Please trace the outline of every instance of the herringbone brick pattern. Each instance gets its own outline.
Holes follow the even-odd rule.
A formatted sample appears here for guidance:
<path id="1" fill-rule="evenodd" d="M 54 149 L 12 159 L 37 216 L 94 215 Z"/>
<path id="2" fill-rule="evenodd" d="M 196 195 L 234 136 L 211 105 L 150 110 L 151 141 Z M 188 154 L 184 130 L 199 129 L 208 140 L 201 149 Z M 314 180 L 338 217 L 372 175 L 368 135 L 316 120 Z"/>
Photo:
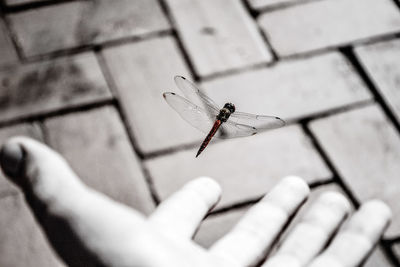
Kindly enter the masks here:
<path id="1" fill-rule="evenodd" d="M 200 175 L 210 175 L 222 185 L 223 197 L 211 216 L 206 219 L 195 238 L 202 245 L 207 247 L 229 230 L 245 211 L 283 176 L 293 174 L 304 177 L 313 188 L 312 199 L 323 191 L 338 190 L 347 195 L 355 207 L 367 199 L 378 198 L 385 200 L 393 210 L 394 220 L 377 249 L 363 266 L 400 267 L 400 2 L 396 0 L 105 0 L 79 1 L 57 0 L 2 0 L 1 5 L 0 34 L 0 144 L 12 135 L 27 135 L 47 143 L 64 155 L 85 183 L 119 201 L 148 214 L 162 200 L 186 182 Z M 287 120 L 288 126 L 247 138 L 213 142 L 199 158 L 193 158 L 203 135 L 187 124 L 163 101 L 163 91 L 177 91 L 173 81 L 174 75 L 181 75 L 196 81 L 219 105 L 231 100 L 241 110 L 253 113 L 277 115 Z M 23 200 L 21 193 L 0 174 L 0 266 L 64 266 L 52 250 Z"/>

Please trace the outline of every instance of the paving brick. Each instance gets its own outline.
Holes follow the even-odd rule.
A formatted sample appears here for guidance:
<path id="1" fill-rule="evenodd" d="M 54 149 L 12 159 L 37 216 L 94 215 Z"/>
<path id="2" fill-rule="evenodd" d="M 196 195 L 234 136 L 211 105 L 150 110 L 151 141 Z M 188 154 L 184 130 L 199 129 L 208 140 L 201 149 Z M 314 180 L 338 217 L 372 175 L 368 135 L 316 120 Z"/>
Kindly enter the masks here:
<path id="1" fill-rule="evenodd" d="M 400 12 L 392 0 L 337 0 L 335 1 L 318 1 L 312 2 L 302 5 L 298 5 L 279 11 L 266 13 L 259 18 L 259 23 L 268 36 L 271 43 L 279 55 L 285 56 L 302 53 L 334 46 L 343 45 L 362 39 L 400 31 Z"/>
<path id="2" fill-rule="evenodd" d="M 6 5 L 11 6 L 21 5 L 25 4 L 34 3 L 43 2 L 47 0 L 5 0 Z"/>
<path id="3" fill-rule="evenodd" d="M 298 118 L 335 108 L 371 99 L 371 95 L 367 91 L 363 83 L 346 60 L 338 53 L 329 53 L 325 55 L 305 60 L 286 61 L 269 68 L 265 68 L 217 79 L 203 84 L 203 88 L 209 96 L 221 105 L 227 102 L 233 102 L 238 110 L 259 114 L 273 114 L 287 119 L 292 118 Z"/>
<path id="4" fill-rule="evenodd" d="M 296 4 L 308 1 L 311 1 L 309 0 L 247 0 L 252 8 L 257 10 L 258 9 L 263 9 L 273 7 L 282 6 L 286 6 L 290 4 Z"/>
<path id="5" fill-rule="evenodd" d="M 117 39 L 127 37 L 137 36 L 163 30 L 169 29 L 169 24 L 162 12 L 161 8 L 156 0 L 140 0 L 136 1 L 124 0 L 116 1 L 98 0 L 96 1 L 79 1 L 26 11 L 15 14 L 9 16 L 20 45 L 26 56 L 37 55 L 78 46 L 93 44 L 98 44 L 103 42 Z"/>
<path id="6" fill-rule="evenodd" d="M 1 212 L 0 221 L 0 266 L 5 267 L 33 266 L 54 267 L 66 266 L 58 258 L 49 245 L 44 235 L 40 229 L 23 199 L 22 193 L 17 195 L 9 196 L 0 199 L 0 208 Z"/>
<path id="7" fill-rule="evenodd" d="M 400 259 L 400 243 L 397 243 L 393 245 L 393 249 L 394 253 L 397 257 L 397 259 Z"/>
<path id="8" fill-rule="evenodd" d="M 195 158 L 196 148 L 148 160 L 145 163 L 158 194 L 163 199 L 176 190 L 186 182 L 198 176 L 209 176 L 215 179 L 222 185 L 223 195 L 218 207 L 221 207 L 259 197 L 266 192 L 283 176 L 294 174 L 304 177 L 309 182 L 321 181 L 330 178 L 331 174 L 324 164 L 308 139 L 299 127 L 293 126 L 264 133 L 251 137 L 228 140 L 210 145 L 199 158 Z"/>
<path id="9" fill-rule="evenodd" d="M 398 121 L 400 122 L 400 61 L 399 62 L 400 54 L 400 39 L 359 47 L 355 50 L 361 62 L 366 69 L 369 75 L 375 83 L 380 93 L 396 116 Z"/>
<path id="10" fill-rule="evenodd" d="M 216 241 L 227 234 L 242 217 L 246 212 L 248 208 L 241 208 L 243 209 L 238 209 L 230 211 L 225 213 L 212 216 L 208 217 L 207 219 L 203 221 L 194 239 L 196 243 L 200 244 L 202 247 L 207 248 L 211 247 Z"/>
<path id="11" fill-rule="evenodd" d="M 162 96 L 162 92 L 172 91 L 182 95 L 182 93 L 177 89 L 173 79 L 174 75 L 182 75 L 189 78 L 189 72 L 180 53 L 176 43 L 169 37 L 156 39 L 112 48 L 104 50 L 104 56 L 116 84 L 119 100 L 121 103 L 128 121 L 128 123 L 133 132 L 139 148 L 141 152 L 146 153 L 169 148 L 179 145 L 196 141 L 201 139 L 203 135 L 184 121 L 165 101 Z"/>
<path id="12" fill-rule="evenodd" d="M 111 106 L 86 112 L 50 119 L 45 122 L 46 131 L 48 138 L 50 144 L 66 158 L 76 172 L 87 185 L 107 195 L 116 200 L 131 206 L 147 214 L 153 209 L 153 205 L 151 197 L 137 158 L 133 152 L 125 131 L 116 111 Z"/>
<path id="13" fill-rule="evenodd" d="M 0 20 L 0 66 L 7 65 L 14 63 L 18 61 L 18 57 L 15 49 L 8 34 L 8 30 L 7 30 L 3 20 L 1 18 Z"/>
<path id="14" fill-rule="evenodd" d="M 4 143 L 10 138 L 14 136 L 27 136 L 41 141 L 42 137 L 41 132 L 37 124 L 22 124 L 20 125 L 12 126 L 0 129 L 0 147 Z M 0 169 L 0 198 L 6 195 L 18 193 L 19 191 L 16 186 L 10 182 L 9 182 Z M 0 266 L 4 266 L 1 263 Z"/>
<path id="15" fill-rule="evenodd" d="M 7 69 L 0 72 L 0 120 L 6 120 L 18 117 L 23 117 L 40 114 L 61 109 L 90 103 L 111 98 L 111 94 L 108 89 L 96 59 L 92 53 L 86 53 L 75 56 L 62 58 L 56 60 L 34 63 L 29 64 Z"/>
<path id="16" fill-rule="evenodd" d="M 385 238 L 399 236 L 400 232 L 400 206 L 398 205 L 400 193 L 398 175 L 400 171 L 400 166 L 398 163 L 400 159 L 400 139 L 398 134 L 392 124 L 386 118 L 381 110 L 374 105 L 315 121 L 311 123 L 311 129 L 315 134 L 321 145 L 347 186 L 354 193 L 356 198 L 360 201 L 364 201 L 368 199 L 377 198 L 384 200 L 391 208 L 393 212 L 393 222 L 385 234 Z"/>
<path id="17" fill-rule="evenodd" d="M 272 57 L 261 37 L 255 24 L 240 1 L 222 0 L 218 1 L 208 0 L 199 0 L 195 1 L 187 0 L 167 0 L 177 25 L 178 32 L 183 41 L 183 43 L 193 61 L 196 71 L 200 76 L 204 76 L 216 73 L 260 63 L 272 61 Z"/>
<path id="18" fill-rule="evenodd" d="M 391 267 L 395 266 L 391 264 L 380 248 L 376 248 L 372 253 L 365 263 L 361 266 L 366 267 L 377 267 L 375 266 L 384 267 Z"/>

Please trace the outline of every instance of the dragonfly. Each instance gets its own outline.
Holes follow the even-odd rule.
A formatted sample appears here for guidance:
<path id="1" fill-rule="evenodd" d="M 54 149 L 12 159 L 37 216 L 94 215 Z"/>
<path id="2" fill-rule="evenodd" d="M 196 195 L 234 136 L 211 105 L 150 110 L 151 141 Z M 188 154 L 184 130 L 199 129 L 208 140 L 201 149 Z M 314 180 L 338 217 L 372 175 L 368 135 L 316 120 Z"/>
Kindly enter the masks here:
<path id="1" fill-rule="evenodd" d="M 183 119 L 191 125 L 207 135 L 197 152 L 196 158 L 201 154 L 208 145 L 213 137 L 225 139 L 230 138 L 252 136 L 264 130 L 278 128 L 285 125 L 285 121 L 280 118 L 275 116 L 259 115 L 236 111 L 235 105 L 231 103 L 225 103 L 223 107 L 219 109 L 218 105 L 199 88 L 183 76 L 175 76 L 174 79 L 177 86 L 182 92 L 186 98 L 171 92 L 166 92 L 162 94 L 166 101 Z"/>

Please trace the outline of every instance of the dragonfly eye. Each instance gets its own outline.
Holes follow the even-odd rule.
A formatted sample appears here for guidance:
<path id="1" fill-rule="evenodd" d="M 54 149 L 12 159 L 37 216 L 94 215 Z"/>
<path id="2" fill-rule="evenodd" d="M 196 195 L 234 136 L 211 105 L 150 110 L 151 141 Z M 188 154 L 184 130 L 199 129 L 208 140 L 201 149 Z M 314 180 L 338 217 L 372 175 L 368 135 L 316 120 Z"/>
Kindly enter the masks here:
<path id="1" fill-rule="evenodd" d="M 226 108 L 231 112 L 229 113 L 234 113 L 235 112 L 235 108 L 234 104 L 230 103 L 226 103 L 224 106 L 224 108 Z"/>

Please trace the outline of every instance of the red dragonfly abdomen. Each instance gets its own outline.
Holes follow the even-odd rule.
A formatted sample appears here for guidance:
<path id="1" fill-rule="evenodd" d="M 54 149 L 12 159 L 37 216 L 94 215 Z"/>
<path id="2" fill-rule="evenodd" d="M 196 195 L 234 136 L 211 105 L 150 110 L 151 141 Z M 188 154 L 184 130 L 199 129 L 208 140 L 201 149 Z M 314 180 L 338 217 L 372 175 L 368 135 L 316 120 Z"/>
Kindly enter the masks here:
<path id="1" fill-rule="evenodd" d="M 222 121 L 220 120 L 216 120 L 212 128 L 209 133 L 205 139 L 202 143 L 196 155 L 196 159 L 198 157 L 207 146 L 219 128 L 222 123 Z"/>

